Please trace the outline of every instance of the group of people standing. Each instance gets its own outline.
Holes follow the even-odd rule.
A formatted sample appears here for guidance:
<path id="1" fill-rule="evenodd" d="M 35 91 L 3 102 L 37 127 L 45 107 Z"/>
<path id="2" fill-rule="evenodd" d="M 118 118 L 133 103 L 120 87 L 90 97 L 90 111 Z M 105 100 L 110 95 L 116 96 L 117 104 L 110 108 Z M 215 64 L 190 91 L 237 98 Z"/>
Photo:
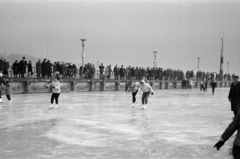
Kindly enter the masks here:
<path id="1" fill-rule="evenodd" d="M 36 68 L 34 71 L 33 66 L 31 60 L 30 60 L 27 62 L 24 56 L 21 61 L 15 60 L 15 61 L 12 66 L 12 70 L 13 74 L 14 77 L 18 77 L 25 78 L 25 74 L 27 73 L 28 77 L 32 77 L 35 72 L 38 79 L 39 78 L 51 78 L 55 72 L 59 72 L 60 75 L 64 78 L 73 77 L 75 76 L 77 72 L 77 68 L 75 64 L 62 62 L 56 62 L 52 63 L 51 61 L 46 59 L 45 57 L 42 62 L 40 58 L 36 63 L 35 68 Z M 0 60 L 0 64 L 1 66 L 1 62 Z M 0 70 L 1 72 L 1 68 L 0 66 Z"/>
<path id="2" fill-rule="evenodd" d="M 114 79 L 134 79 L 139 80 L 143 77 L 141 76 L 145 76 L 147 80 L 162 80 L 163 78 L 166 80 L 180 80 L 184 78 L 184 72 L 181 70 L 175 70 L 169 69 L 169 68 L 164 70 L 163 68 L 157 67 L 148 67 L 146 68 L 142 67 L 138 67 L 130 66 L 124 67 L 122 64 L 120 67 L 117 65 L 116 65 L 112 68 L 111 64 L 105 67 L 102 62 L 100 66 L 99 65 L 100 78 L 104 78 L 104 74 L 107 79 L 111 79 L 110 78 L 112 74 L 114 77 Z"/>
<path id="3" fill-rule="evenodd" d="M 77 72 L 77 68 L 75 64 L 62 62 L 58 61 L 58 62 L 51 63 L 51 61 L 46 59 L 45 59 L 41 62 L 40 58 L 39 60 L 36 64 L 36 69 L 37 77 L 40 78 L 51 78 L 54 73 L 57 72 L 58 72 L 61 77 L 62 75 L 62 78 L 68 78 L 73 77 L 75 76 Z"/>
<path id="4" fill-rule="evenodd" d="M 14 77 L 18 77 L 25 78 L 25 76 L 24 76 L 27 70 L 28 73 L 28 77 L 29 76 L 31 77 L 33 74 L 33 70 L 32 63 L 30 60 L 27 64 L 27 62 L 24 56 L 21 61 L 20 59 L 19 63 L 18 60 L 15 61 L 12 66 L 12 69 Z"/>

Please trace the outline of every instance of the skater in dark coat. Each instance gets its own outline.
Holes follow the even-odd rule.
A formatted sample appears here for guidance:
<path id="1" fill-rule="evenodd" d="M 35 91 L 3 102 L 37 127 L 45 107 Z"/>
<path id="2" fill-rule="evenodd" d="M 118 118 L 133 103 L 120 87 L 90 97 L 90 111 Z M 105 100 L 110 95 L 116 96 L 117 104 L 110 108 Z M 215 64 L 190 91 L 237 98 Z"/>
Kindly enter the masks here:
<path id="1" fill-rule="evenodd" d="M 212 88 L 212 95 L 214 95 L 215 89 L 217 85 L 217 84 L 214 80 L 213 78 L 210 84 Z"/>
<path id="2" fill-rule="evenodd" d="M 214 147 L 215 148 L 218 150 L 222 147 L 227 140 L 233 135 L 236 130 L 237 130 L 237 133 L 236 138 L 235 138 L 233 147 L 232 152 L 234 159 L 240 159 L 240 112 L 238 112 L 238 113 L 234 119 L 228 127 L 224 132 L 221 137 L 220 141 L 215 144 Z"/>
<path id="3" fill-rule="evenodd" d="M 233 112 L 235 117 L 236 115 L 240 109 L 240 85 L 239 78 L 238 76 L 234 76 L 234 81 L 231 85 L 231 86 L 228 98 L 229 98 L 229 100 L 231 103 L 231 109 Z"/>

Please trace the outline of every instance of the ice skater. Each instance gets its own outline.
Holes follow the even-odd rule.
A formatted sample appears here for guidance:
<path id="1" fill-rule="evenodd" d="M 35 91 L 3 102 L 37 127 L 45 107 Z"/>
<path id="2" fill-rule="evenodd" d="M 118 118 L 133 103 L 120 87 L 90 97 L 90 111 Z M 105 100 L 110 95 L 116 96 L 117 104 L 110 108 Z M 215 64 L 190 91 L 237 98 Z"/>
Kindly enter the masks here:
<path id="1" fill-rule="evenodd" d="M 153 91 L 152 87 L 148 84 L 144 82 L 146 81 L 143 80 L 140 82 L 141 90 L 143 90 L 142 99 L 142 108 L 140 109 L 146 109 L 147 108 L 148 98 L 150 95 L 150 94 L 153 95 L 154 94 Z"/>
<path id="2" fill-rule="evenodd" d="M 2 77 L 3 75 L 0 71 L 0 103 L 2 103 L 3 102 L 1 97 L 2 91 L 2 85 L 3 83 L 6 87 L 7 84 L 3 78 Z"/>
<path id="3" fill-rule="evenodd" d="M 202 91 L 205 92 L 204 83 L 204 81 L 202 79 L 200 82 L 200 91 L 204 90 Z"/>
<path id="4" fill-rule="evenodd" d="M 45 84 L 46 89 L 51 86 L 52 88 L 51 104 L 49 107 L 50 108 L 54 107 L 53 106 L 53 102 L 55 98 L 55 104 L 56 102 L 55 108 L 58 108 L 58 99 L 60 95 L 61 91 L 60 86 L 61 86 L 59 80 L 60 78 L 59 77 L 55 77 L 54 79 L 50 84 L 46 85 Z"/>
<path id="5" fill-rule="evenodd" d="M 6 81 L 6 85 L 7 83 L 5 90 L 6 97 L 9 101 L 11 103 L 12 102 L 11 99 L 12 89 L 13 89 L 11 85 L 10 86 L 9 81 Z"/>
<path id="6" fill-rule="evenodd" d="M 209 80 L 208 78 L 205 82 L 205 90 L 207 93 L 208 81 Z"/>
<path id="7" fill-rule="evenodd" d="M 225 130 L 220 139 L 221 140 L 217 142 L 214 146 L 214 148 L 216 148 L 218 150 L 222 147 L 227 140 L 233 135 L 236 130 L 237 130 L 237 134 L 235 139 L 234 142 L 232 152 L 234 159 L 240 159 L 240 110 L 234 119 L 230 124 L 226 130 Z"/>
<path id="8" fill-rule="evenodd" d="M 215 89 L 217 85 L 217 84 L 214 80 L 213 78 L 211 82 L 210 83 L 210 84 L 212 88 L 212 95 L 214 95 Z"/>
<path id="9" fill-rule="evenodd" d="M 136 97 L 137 94 L 140 87 L 140 83 L 138 82 L 131 84 L 130 88 L 128 90 L 129 93 L 131 90 L 132 94 L 132 104 L 133 102 L 132 107 L 134 107 L 137 102 Z"/>

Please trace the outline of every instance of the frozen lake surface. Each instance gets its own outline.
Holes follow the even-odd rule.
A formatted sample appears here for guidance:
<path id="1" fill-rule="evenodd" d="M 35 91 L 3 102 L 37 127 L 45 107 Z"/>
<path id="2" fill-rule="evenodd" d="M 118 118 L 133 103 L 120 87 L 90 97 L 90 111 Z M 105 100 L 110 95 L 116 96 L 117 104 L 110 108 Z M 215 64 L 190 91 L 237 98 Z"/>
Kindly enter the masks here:
<path id="1" fill-rule="evenodd" d="M 230 110 L 230 105 L 228 98 L 229 88 L 217 88 L 214 96 L 210 91 L 203 93 L 199 89 L 185 90 L 176 89 L 168 90 L 161 90 L 155 91 L 155 94 L 149 98 L 148 108 L 145 110 L 140 110 L 141 104 L 141 91 L 137 95 L 138 102 L 133 109 L 131 105 L 131 93 L 118 91 L 114 92 L 78 92 L 62 93 L 59 98 L 59 108 L 48 109 L 51 93 L 39 94 L 12 94 L 13 103 L 9 103 L 4 95 L 2 96 L 4 103 L 0 105 L 0 159 L 10 159 L 14 158 L 23 159 L 50 159 L 48 158 L 60 159 L 153 159 L 157 158 L 162 159 L 232 159 L 231 152 L 232 143 L 235 135 L 224 145 L 220 151 L 213 149 L 213 145 L 218 141 L 222 133 L 232 120 L 233 114 Z"/>

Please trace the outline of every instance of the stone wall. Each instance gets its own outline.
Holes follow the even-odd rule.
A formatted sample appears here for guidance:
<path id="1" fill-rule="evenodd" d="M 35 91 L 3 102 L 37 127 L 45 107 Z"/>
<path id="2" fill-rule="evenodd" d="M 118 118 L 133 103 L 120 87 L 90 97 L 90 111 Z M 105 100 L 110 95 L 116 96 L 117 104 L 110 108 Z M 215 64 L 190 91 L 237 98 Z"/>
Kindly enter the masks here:
<path id="1" fill-rule="evenodd" d="M 93 80 L 67 79 L 62 79 L 60 80 L 61 84 L 61 91 L 64 92 L 74 91 L 78 92 L 95 91 L 125 91 L 127 85 L 129 85 L 130 81 L 128 80 L 116 80 L 110 79 L 112 80 L 101 79 Z M 31 79 L 23 78 L 25 79 L 17 78 L 8 78 L 9 81 L 13 88 L 13 93 L 47 93 L 51 92 L 51 88 L 46 89 L 44 86 L 52 81 L 50 80 L 52 79 Z M 154 90 L 167 89 L 182 89 L 182 81 L 162 81 L 156 80 L 154 81 L 148 81 L 148 83 L 152 86 Z M 231 83 L 231 81 L 223 81 L 225 82 L 218 81 L 217 83 L 218 87 L 230 87 Z M 193 81 L 193 88 L 199 88 L 199 84 L 197 81 Z M 134 79 L 132 82 L 136 82 Z"/>

